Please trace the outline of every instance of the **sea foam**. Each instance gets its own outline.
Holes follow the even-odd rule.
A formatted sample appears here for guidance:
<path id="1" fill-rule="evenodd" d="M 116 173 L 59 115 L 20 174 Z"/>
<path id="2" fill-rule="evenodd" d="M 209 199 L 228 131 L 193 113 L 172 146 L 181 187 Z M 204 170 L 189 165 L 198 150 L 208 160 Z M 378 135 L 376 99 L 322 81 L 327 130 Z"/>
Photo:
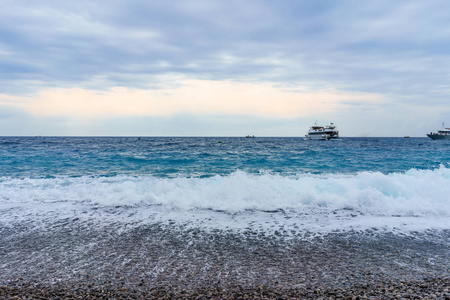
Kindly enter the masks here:
<path id="1" fill-rule="evenodd" d="M 95 208 L 96 212 L 89 215 L 101 215 L 100 211 L 107 210 L 109 214 L 127 216 L 123 221 L 139 222 L 153 220 L 177 220 L 181 222 L 196 222 L 201 219 L 203 224 L 212 218 L 217 222 L 208 222 L 225 227 L 247 226 L 249 222 L 269 223 L 278 218 L 287 225 L 300 223 L 305 226 L 313 227 L 318 224 L 322 227 L 368 226 L 377 227 L 389 225 L 422 224 L 422 229 L 433 228 L 450 228 L 447 220 L 450 215 L 450 169 L 442 167 L 434 170 L 419 170 L 413 169 L 400 173 L 361 172 L 354 174 L 324 174 L 318 175 L 303 173 L 287 176 L 265 173 L 257 175 L 237 171 L 230 175 L 205 178 L 182 177 L 174 178 L 160 178 L 149 176 L 84 177 L 64 177 L 45 179 L 30 178 L 18 179 L 3 177 L 0 181 L 0 206 L 3 218 L 19 213 L 13 208 L 30 209 L 38 215 L 57 210 L 71 211 L 75 214 Z M 340 220 L 337 224 L 330 225 L 331 220 Z"/>

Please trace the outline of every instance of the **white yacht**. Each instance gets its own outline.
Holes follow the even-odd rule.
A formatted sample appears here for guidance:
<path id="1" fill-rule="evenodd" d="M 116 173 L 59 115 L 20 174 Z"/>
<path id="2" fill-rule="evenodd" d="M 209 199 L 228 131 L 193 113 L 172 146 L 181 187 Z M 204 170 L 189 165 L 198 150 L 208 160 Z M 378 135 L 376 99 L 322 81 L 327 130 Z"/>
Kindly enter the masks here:
<path id="1" fill-rule="evenodd" d="M 446 140 L 450 140 L 450 128 L 445 128 L 444 125 L 444 121 L 442 124 L 442 129 L 439 130 L 435 133 L 431 132 L 428 134 L 427 135 L 428 137 L 434 140 L 441 140 L 445 139 Z"/>
<path id="2" fill-rule="evenodd" d="M 330 125 L 322 126 L 317 125 L 317 121 L 314 126 L 311 126 L 309 130 L 305 136 L 305 139 L 316 140 L 323 140 L 338 139 L 339 137 L 339 132 L 334 124 L 335 123 L 330 123 Z"/>

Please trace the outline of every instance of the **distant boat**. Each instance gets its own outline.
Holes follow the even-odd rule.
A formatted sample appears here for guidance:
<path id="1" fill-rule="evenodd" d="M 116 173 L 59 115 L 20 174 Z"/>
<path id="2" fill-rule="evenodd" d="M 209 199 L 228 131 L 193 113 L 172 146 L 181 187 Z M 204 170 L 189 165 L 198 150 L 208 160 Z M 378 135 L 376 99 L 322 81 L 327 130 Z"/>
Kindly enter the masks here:
<path id="1" fill-rule="evenodd" d="M 247 138 L 255 138 L 255 136 L 253 135 L 249 136 L 251 135 L 244 136 Z"/>
<path id="2" fill-rule="evenodd" d="M 450 140 L 450 128 L 445 128 L 444 125 L 444 121 L 442 124 L 442 129 L 438 130 L 436 133 L 430 132 L 430 133 L 426 135 L 433 140 Z"/>
<path id="3" fill-rule="evenodd" d="M 322 126 L 317 125 L 317 121 L 314 126 L 311 126 L 309 130 L 305 136 L 305 139 L 316 140 L 323 140 L 338 139 L 339 137 L 339 132 L 334 124 L 335 123 L 330 123 L 330 125 Z"/>
<path id="4" fill-rule="evenodd" d="M 404 138 L 410 138 L 410 136 L 404 136 Z"/>

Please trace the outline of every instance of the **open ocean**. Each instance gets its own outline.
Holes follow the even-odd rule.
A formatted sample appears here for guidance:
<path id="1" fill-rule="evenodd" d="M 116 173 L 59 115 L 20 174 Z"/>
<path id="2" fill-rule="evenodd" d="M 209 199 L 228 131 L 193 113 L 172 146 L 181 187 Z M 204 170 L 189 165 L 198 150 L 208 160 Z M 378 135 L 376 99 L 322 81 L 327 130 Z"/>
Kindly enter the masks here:
<path id="1" fill-rule="evenodd" d="M 138 280 L 154 285 L 172 283 L 190 285 L 189 271 L 196 275 L 197 285 L 206 286 L 225 280 L 229 283 L 243 279 L 250 280 L 251 284 L 275 285 L 280 277 L 288 287 L 327 282 L 336 286 L 343 283 L 338 278 L 316 270 L 324 270 L 332 254 L 324 256 L 323 265 L 307 269 L 308 262 L 298 260 L 298 252 L 307 253 L 305 246 L 335 252 L 343 251 L 348 254 L 346 264 L 352 264 L 357 252 L 359 259 L 382 244 L 384 248 L 353 267 L 359 275 L 346 285 L 363 284 L 367 277 L 364 272 L 401 280 L 413 274 L 416 282 L 427 277 L 449 278 L 450 212 L 450 141 L 433 141 L 427 138 L 346 138 L 328 141 L 306 141 L 302 138 L 168 137 L 0 137 L 0 285 L 9 286 L 20 281 L 47 284 L 82 281 L 95 277 L 95 285 L 103 286 L 121 274 L 121 284 L 131 286 Z M 358 247 L 329 250 L 329 240 L 358 242 Z M 279 264 L 265 264 L 264 259 L 275 257 L 290 260 Z M 299 269 L 296 276 L 286 275 L 290 267 Z M 395 257 L 392 261 L 382 257 L 390 253 Z"/>

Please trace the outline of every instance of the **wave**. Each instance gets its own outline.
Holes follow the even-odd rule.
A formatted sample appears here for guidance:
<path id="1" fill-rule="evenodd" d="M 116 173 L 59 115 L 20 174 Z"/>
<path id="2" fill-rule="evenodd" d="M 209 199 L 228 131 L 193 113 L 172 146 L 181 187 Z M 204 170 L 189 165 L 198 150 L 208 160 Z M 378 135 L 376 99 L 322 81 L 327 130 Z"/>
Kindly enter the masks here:
<path id="1" fill-rule="evenodd" d="M 342 210 L 377 216 L 435 216 L 446 217 L 450 216 L 450 169 L 442 167 L 434 170 L 420 170 L 412 169 L 406 172 L 385 174 L 378 172 L 362 172 L 355 174 L 327 174 L 323 175 L 303 174 L 284 176 L 265 173 L 258 175 L 237 171 L 227 176 L 216 176 L 208 178 L 159 178 L 151 176 L 83 177 L 63 177 L 40 179 L 27 178 L 19 179 L 4 177 L 0 179 L 0 203 L 6 204 L 23 203 L 52 203 L 63 202 L 80 203 L 105 207 L 134 207 L 157 206 L 180 210 L 209 210 L 233 213 L 248 211 L 279 211 L 299 213 L 331 213 Z"/>

